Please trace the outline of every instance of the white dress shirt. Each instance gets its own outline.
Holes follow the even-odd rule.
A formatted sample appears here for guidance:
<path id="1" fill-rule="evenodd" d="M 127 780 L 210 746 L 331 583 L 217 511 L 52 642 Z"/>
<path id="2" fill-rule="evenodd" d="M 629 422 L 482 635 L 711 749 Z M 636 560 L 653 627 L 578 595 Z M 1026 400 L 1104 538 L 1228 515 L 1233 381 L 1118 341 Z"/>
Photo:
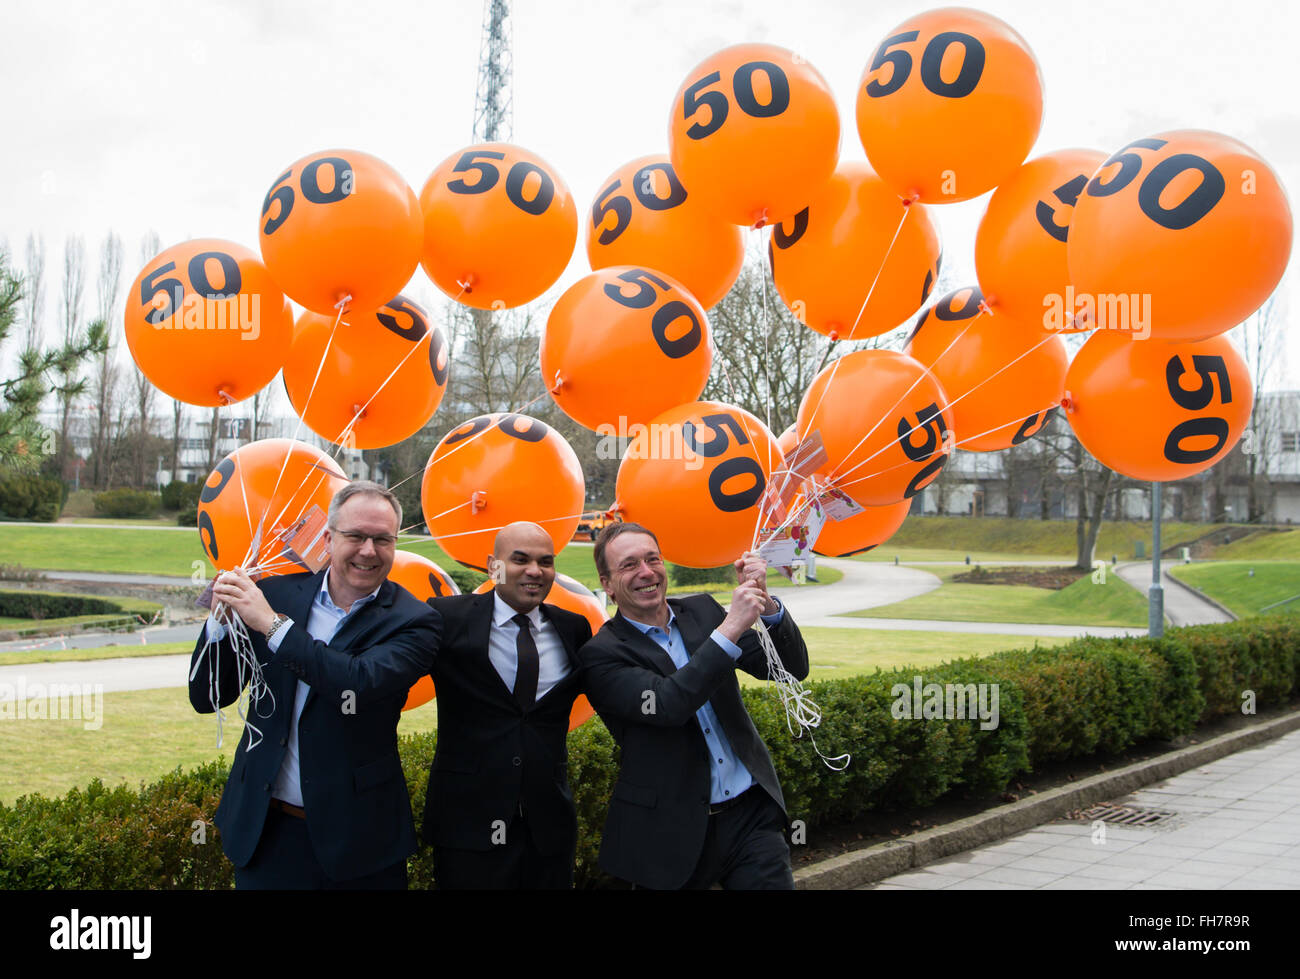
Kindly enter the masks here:
<path id="1" fill-rule="evenodd" d="M 540 612 L 540 608 L 535 608 L 527 614 L 539 659 L 538 678 L 535 700 L 539 701 L 572 670 L 568 655 L 554 625 Z M 517 613 L 493 591 L 494 608 L 489 643 L 489 659 L 507 688 L 513 693 L 517 674 L 518 662 L 517 642 L 520 627 L 512 620 Z"/>

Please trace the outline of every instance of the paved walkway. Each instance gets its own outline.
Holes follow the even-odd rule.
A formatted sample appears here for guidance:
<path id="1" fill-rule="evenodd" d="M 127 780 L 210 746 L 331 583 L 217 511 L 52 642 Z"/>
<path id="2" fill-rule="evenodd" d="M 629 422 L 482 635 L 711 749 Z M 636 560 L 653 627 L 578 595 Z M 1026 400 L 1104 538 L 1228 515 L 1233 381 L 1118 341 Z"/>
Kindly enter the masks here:
<path id="1" fill-rule="evenodd" d="M 1165 615 L 1174 626 L 1194 625 L 1235 621 L 1233 617 L 1171 576 L 1167 569 L 1169 562 L 1166 558 L 1161 565 L 1161 579 Z M 1152 580 L 1152 566 L 1149 562 L 1119 564 L 1115 570 L 1118 575 L 1139 590 L 1143 595 L 1147 595 Z"/>
<path id="2" fill-rule="evenodd" d="M 1300 730 L 1261 746 L 1242 751 L 1113 801 L 1177 813 L 1167 827 L 1144 829 L 1059 819 L 1020 835 L 891 877 L 862 889 L 896 890 L 1049 889 L 1300 889 Z"/>

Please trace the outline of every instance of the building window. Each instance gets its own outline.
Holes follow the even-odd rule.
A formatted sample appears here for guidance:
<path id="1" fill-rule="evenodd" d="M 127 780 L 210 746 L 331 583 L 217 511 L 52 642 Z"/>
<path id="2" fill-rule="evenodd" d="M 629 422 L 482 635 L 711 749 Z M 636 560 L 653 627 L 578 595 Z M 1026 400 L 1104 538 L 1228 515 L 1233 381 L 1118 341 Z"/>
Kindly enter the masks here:
<path id="1" fill-rule="evenodd" d="M 1300 432 L 1281 432 L 1281 452 L 1295 452 L 1300 451 Z"/>

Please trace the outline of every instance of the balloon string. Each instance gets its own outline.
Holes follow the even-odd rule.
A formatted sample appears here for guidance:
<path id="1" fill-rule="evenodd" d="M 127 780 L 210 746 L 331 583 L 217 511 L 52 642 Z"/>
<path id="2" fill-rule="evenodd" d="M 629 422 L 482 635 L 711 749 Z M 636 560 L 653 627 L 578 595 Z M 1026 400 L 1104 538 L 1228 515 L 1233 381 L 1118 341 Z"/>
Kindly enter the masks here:
<path id="1" fill-rule="evenodd" d="M 903 212 L 890 243 L 881 261 L 871 285 L 849 332 L 850 335 L 855 331 L 867 307 L 881 276 L 908 216 L 912 209 L 910 201 L 904 201 L 903 206 Z"/>
<path id="2" fill-rule="evenodd" d="M 437 543 L 443 540 L 456 537 L 486 533 L 501 530 L 510 525 L 500 525 L 446 534 L 430 535 L 430 539 Z M 584 511 L 574 514 L 541 519 L 532 521 L 539 524 L 564 521 L 582 517 Z M 468 506 L 468 503 L 460 506 Z"/>
<path id="3" fill-rule="evenodd" d="M 1052 404 L 1024 416 L 1001 423 L 987 430 L 953 443 L 954 449 L 1015 424 L 1025 421 L 1059 406 L 1056 401 Z M 850 481 L 846 483 L 842 481 L 844 476 L 834 482 L 839 489 L 859 483 L 912 464 L 907 461 Z"/>
<path id="4" fill-rule="evenodd" d="M 422 337 L 409 349 L 396 366 L 354 415 L 337 438 L 333 440 L 336 445 L 334 456 L 337 460 L 338 454 L 343 450 L 344 442 L 353 431 L 357 423 L 369 407 L 402 368 L 410 357 L 429 341 L 432 337 L 432 329 L 428 329 Z"/>
<path id="5" fill-rule="evenodd" d="M 1046 343 L 1057 338 L 1049 333 L 1045 338 L 1004 365 L 995 372 L 986 377 L 962 394 L 956 398 L 945 402 L 944 411 L 952 408 L 989 381 L 1001 374 L 1022 359 L 1035 351 Z M 848 476 L 883 452 L 910 435 L 915 428 L 908 428 L 908 431 L 892 442 L 888 443 L 871 455 L 857 463 L 847 471 L 836 476 L 833 472 L 830 478 L 839 486 L 839 481 Z M 932 363 L 937 364 L 944 355 L 943 353 Z M 1005 425 L 1000 425 L 990 431 L 995 431 L 999 428 L 1005 427 Z M 853 480 L 854 484 L 862 480 Z M 1006 422 L 1007 426 L 1013 422 Z"/>
<path id="6" fill-rule="evenodd" d="M 775 687 L 786 716 L 787 729 L 796 738 L 800 738 L 806 730 L 818 756 L 832 771 L 843 771 L 851 761 L 851 756 L 847 753 L 827 758 L 817 747 L 811 734 L 812 730 L 820 725 L 822 718 L 821 711 L 797 678 L 786 669 L 765 624 L 760 618 L 755 626 L 760 643 L 765 653 L 769 683 Z"/>
<path id="7" fill-rule="evenodd" d="M 883 412 L 875 424 L 832 469 L 827 478 L 832 482 L 836 480 L 838 471 L 893 413 L 922 380 L 931 375 L 929 369 L 923 369 L 889 409 Z M 987 307 L 981 303 L 980 310 L 954 338 L 940 355 L 940 358 L 945 355 L 984 314 Z M 918 426 L 909 426 L 908 430 L 897 439 L 887 444 L 881 451 L 903 438 L 908 437 Z M 830 386 L 828 381 L 826 389 Z"/>

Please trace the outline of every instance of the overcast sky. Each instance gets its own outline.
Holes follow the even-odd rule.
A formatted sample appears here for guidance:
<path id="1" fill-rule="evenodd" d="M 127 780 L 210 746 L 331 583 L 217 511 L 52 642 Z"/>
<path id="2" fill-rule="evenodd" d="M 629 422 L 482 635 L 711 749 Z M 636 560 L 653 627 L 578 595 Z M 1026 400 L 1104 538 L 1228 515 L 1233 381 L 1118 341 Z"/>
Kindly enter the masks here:
<path id="1" fill-rule="evenodd" d="M 228 238 L 257 249 L 256 223 L 267 187 L 291 162 L 316 149 L 343 147 L 367 151 L 395 165 L 417 192 L 438 162 L 470 142 L 483 9 L 481 0 L 370 3 L 282 0 L 212 3 L 21 1 L 4 4 L 0 70 L 5 95 L 5 152 L 0 153 L 0 238 L 19 261 L 28 232 L 43 233 L 47 241 L 46 320 L 54 320 L 64 236 L 85 235 L 92 270 L 100 241 L 111 228 L 127 242 L 123 292 L 141 268 L 140 237 L 153 228 L 167 245 L 201 235 Z M 792 48 L 822 70 L 842 111 L 842 158 L 865 159 L 852 116 L 858 78 L 888 29 L 931 4 L 853 0 L 652 0 L 603 2 L 516 0 L 513 4 L 514 140 L 550 161 L 569 185 L 583 217 L 604 176 L 638 155 L 667 151 L 668 108 L 687 71 L 712 52 L 735 42 L 764 41 Z M 978 6 L 1017 28 L 1037 54 L 1045 82 L 1044 123 L 1032 155 L 1074 145 L 1112 151 L 1132 139 L 1175 127 L 1217 129 L 1248 143 L 1271 164 L 1294 199 L 1300 184 L 1300 132 L 1294 47 L 1300 12 L 1285 0 L 1048 3 L 1041 0 L 988 0 Z M 946 257 L 973 279 L 974 230 L 986 198 L 938 208 Z M 1286 386 L 1300 386 L 1300 331 L 1289 330 Z M 1287 313 L 1300 311 L 1295 257 L 1283 285 Z M 588 271 L 580 241 L 562 285 Z M 420 271 L 418 293 L 435 294 Z"/>

